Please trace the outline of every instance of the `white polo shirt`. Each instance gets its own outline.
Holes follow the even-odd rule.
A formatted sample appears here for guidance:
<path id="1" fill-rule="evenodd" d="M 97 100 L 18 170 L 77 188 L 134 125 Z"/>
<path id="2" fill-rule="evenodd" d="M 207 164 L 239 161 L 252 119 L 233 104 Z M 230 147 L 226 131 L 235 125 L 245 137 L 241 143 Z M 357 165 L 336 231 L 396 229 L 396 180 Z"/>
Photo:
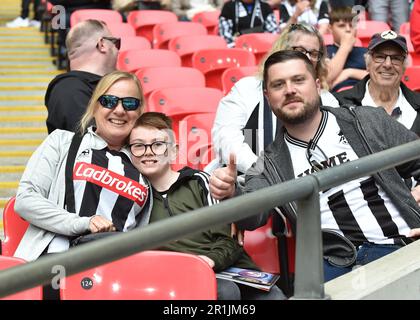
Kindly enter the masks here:
<path id="1" fill-rule="evenodd" d="M 400 109 L 400 114 L 394 117 L 398 122 L 404 125 L 407 129 L 411 129 L 417 114 L 416 110 L 414 109 L 406 99 L 403 94 L 401 88 L 399 88 L 398 100 L 392 110 Z M 370 94 L 369 90 L 369 86 L 370 80 L 368 80 L 366 84 L 365 96 L 361 102 L 362 106 L 368 106 L 379 107 L 374 101 Z"/>

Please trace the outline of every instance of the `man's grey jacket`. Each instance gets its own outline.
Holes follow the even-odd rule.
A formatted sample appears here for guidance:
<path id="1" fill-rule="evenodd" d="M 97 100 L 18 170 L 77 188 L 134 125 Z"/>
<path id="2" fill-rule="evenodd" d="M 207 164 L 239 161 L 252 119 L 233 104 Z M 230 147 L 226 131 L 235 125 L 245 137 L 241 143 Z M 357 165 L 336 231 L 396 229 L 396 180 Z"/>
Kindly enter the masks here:
<path id="1" fill-rule="evenodd" d="M 348 142 L 359 158 L 410 142 L 417 139 L 417 135 L 390 117 L 382 108 L 364 107 L 343 107 L 339 108 L 321 107 L 322 109 L 332 113 L 336 118 L 337 122 Z M 244 193 L 250 192 L 295 178 L 290 154 L 284 139 L 284 130 L 280 130 L 274 142 L 268 146 L 263 156 L 259 157 L 256 163 L 247 171 L 244 189 L 237 192 Z M 410 228 L 420 228 L 420 209 L 403 179 L 414 177 L 416 181 L 420 181 L 420 158 L 373 175 L 376 183 L 381 186 L 398 210 Z M 252 230 L 266 223 L 271 211 L 267 211 L 258 215 L 239 221 L 238 226 L 242 229 Z M 281 211 L 290 219 L 296 219 L 296 205 L 292 203 L 282 207 Z"/>

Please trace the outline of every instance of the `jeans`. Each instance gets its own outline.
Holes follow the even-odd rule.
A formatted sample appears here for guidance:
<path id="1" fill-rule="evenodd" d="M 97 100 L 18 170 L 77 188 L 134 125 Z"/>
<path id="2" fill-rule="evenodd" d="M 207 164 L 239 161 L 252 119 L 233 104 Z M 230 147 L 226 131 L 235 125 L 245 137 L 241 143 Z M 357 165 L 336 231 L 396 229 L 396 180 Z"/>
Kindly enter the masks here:
<path id="1" fill-rule="evenodd" d="M 398 33 L 399 33 L 399 29 L 402 23 L 409 21 L 409 5 L 408 0 L 369 0 L 369 9 L 370 19 L 378 21 L 388 22 L 388 16 L 390 12 L 391 18 L 392 29 Z"/>
<path id="2" fill-rule="evenodd" d="M 360 266 L 365 265 L 371 262 L 387 255 L 401 248 L 401 245 L 392 245 L 384 244 L 386 245 L 368 243 L 364 243 L 358 248 L 356 260 L 355 264 L 353 266 L 345 267 L 339 267 L 331 265 L 327 260 L 324 260 L 324 281 L 326 282 L 340 276 L 352 271 L 354 266 Z"/>

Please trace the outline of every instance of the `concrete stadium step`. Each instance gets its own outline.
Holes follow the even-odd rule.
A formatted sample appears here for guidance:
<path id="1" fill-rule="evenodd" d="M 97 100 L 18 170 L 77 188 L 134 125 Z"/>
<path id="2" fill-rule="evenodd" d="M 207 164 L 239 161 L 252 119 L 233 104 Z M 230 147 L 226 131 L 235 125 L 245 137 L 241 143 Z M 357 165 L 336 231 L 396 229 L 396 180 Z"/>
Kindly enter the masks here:
<path id="1" fill-rule="evenodd" d="M 45 92 L 49 83 L 55 76 L 65 71 L 58 71 L 52 63 L 53 59 L 50 55 L 50 45 L 44 43 L 44 35 L 35 27 L 21 28 L 6 28 L 3 24 L 16 18 L 20 13 L 21 0 L 0 0 L 0 7 L 0 239 L 3 235 L 2 224 L 2 209 L 7 200 L 16 194 L 18 183 L 30 156 L 47 135 L 45 120 L 47 116 L 47 111 L 44 105 Z"/>
<path id="2" fill-rule="evenodd" d="M 31 151 L 24 151 L 20 153 L 25 154 L 25 156 L 19 157 L 2 157 L 1 154 L 5 154 L 9 155 L 18 154 L 17 152 L 4 152 L 0 151 L 0 166 L 26 166 L 28 159 L 33 152 Z"/>
<path id="3" fill-rule="evenodd" d="M 45 126 L 45 124 L 42 128 L 42 126 L 36 127 L 25 127 L 24 131 L 20 132 L 14 127 L 1 128 L 0 135 L 0 139 L 3 140 L 15 139 L 26 140 L 44 140 L 47 136 L 47 130 Z M 6 131 L 9 130 L 9 132 Z"/>

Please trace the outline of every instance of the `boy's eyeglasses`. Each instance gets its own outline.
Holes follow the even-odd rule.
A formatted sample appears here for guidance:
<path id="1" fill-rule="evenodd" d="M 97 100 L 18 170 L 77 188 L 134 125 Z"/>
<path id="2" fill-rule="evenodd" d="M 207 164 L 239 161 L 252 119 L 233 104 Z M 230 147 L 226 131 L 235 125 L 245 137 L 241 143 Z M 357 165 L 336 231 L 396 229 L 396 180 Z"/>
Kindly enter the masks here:
<path id="1" fill-rule="evenodd" d="M 129 145 L 131 154 L 136 157 L 142 157 L 146 152 L 148 147 L 150 147 L 151 152 L 155 155 L 162 155 L 166 152 L 168 147 L 171 143 L 170 142 L 162 141 L 156 141 L 150 144 L 136 143 Z"/>
<path id="2" fill-rule="evenodd" d="M 306 55 L 310 60 L 317 61 L 319 62 L 321 60 L 322 56 L 322 52 L 315 50 L 310 51 L 300 46 L 294 46 L 290 48 L 295 51 L 298 51 Z"/>
<path id="3" fill-rule="evenodd" d="M 103 37 L 100 39 L 104 39 L 112 42 L 119 51 L 121 47 L 121 38 L 109 37 Z"/>
<path id="4" fill-rule="evenodd" d="M 105 108 L 109 109 L 113 109 L 117 106 L 119 101 L 120 101 L 121 99 L 123 108 L 127 111 L 135 111 L 140 105 L 140 99 L 132 97 L 125 97 L 121 98 L 113 95 L 103 95 L 98 98 L 99 103 Z"/>
<path id="5" fill-rule="evenodd" d="M 375 63 L 383 63 L 386 61 L 387 57 L 390 57 L 391 61 L 392 64 L 394 65 L 401 66 L 402 65 L 406 58 L 406 56 L 404 55 L 389 55 L 381 53 L 376 53 L 374 51 L 371 55 Z"/>

